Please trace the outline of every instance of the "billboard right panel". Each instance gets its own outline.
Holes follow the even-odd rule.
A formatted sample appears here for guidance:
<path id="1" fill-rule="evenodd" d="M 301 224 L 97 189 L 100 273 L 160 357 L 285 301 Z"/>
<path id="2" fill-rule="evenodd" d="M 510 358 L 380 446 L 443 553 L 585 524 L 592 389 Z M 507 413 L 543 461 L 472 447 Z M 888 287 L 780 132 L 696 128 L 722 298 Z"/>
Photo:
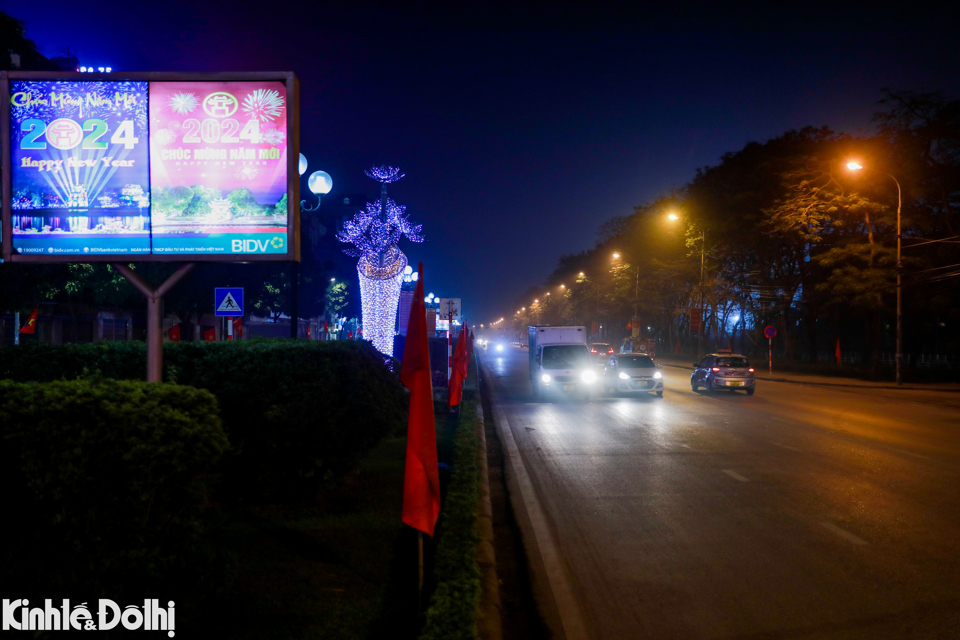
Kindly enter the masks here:
<path id="1" fill-rule="evenodd" d="M 285 83 L 278 81 L 157 81 L 151 82 L 149 103 L 151 138 L 150 152 L 152 248 L 154 254 L 204 255 L 283 254 L 288 252 L 287 135 L 288 98 Z"/>

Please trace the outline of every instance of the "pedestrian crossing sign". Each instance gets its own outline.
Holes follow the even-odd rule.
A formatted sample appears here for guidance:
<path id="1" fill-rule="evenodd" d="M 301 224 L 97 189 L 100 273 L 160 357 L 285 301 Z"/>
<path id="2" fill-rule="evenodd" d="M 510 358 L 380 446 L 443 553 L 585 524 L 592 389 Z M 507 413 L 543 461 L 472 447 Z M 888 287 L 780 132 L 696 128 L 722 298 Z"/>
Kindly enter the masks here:
<path id="1" fill-rule="evenodd" d="M 243 308 L 243 288 L 215 288 L 215 315 L 219 317 L 238 317 L 244 315 Z"/>

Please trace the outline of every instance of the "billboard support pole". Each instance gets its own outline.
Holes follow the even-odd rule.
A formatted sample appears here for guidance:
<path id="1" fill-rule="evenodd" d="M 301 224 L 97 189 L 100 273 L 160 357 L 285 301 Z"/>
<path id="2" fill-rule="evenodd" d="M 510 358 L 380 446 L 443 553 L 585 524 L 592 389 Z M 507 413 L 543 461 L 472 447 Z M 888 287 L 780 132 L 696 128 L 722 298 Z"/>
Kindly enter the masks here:
<path id="1" fill-rule="evenodd" d="M 300 277 L 299 262 L 291 262 L 291 315 L 290 338 L 297 339 L 299 336 L 298 332 L 299 328 L 299 295 Z"/>
<path id="2" fill-rule="evenodd" d="M 118 272 L 147 298 L 147 382 L 162 382 L 162 345 L 163 296 L 167 293 L 195 268 L 195 263 L 184 263 L 158 287 L 154 290 L 140 274 L 132 270 L 127 264 L 113 263 L 112 267 Z"/>

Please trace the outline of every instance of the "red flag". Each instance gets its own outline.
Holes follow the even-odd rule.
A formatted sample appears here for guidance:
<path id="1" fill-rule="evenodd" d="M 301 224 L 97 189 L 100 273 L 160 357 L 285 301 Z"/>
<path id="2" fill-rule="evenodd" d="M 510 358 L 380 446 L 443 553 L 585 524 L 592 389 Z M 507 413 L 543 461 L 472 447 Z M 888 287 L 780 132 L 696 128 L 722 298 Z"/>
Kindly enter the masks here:
<path id="1" fill-rule="evenodd" d="M 207 341 L 216 341 L 216 329 L 212 327 L 203 332 L 204 340 Z"/>
<path id="2" fill-rule="evenodd" d="M 432 536 L 440 510 L 440 494 L 436 437 L 433 407 L 433 397 L 423 281 L 423 266 L 421 261 L 419 265 L 419 275 L 411 306 L 408 328 L 401 367 L 400 381 L 410 390 L 410 402 L 408 424 L 408 436 L 406 452 L 402 521 L 412 527 Z"/>
<path id="3" fill-rule="evenodd" d="M 838 366 L 839 365 L 841 364 L 842 357 L 841 359 L 840 339 L 838 335 L 837 339 L 835 355 Z"/>
<path id="4" fill-rule="evenodd" d="M 243 330 L 242 317 L 237 317 L 233 322 L 233 331 L 235 339 L 241 338 L 243 334 Z"/>
<path id="5" fill-rule="evenodd" d="M 168 339 L 172 342 L 181 342 L 180 325 L 178 324 L 171 327 L 168 331 Z"/>
<path id="6" fill-rule="evenodd" d="M 25 324 L 20 329 L 20 333 L 25 334 L 35 334 L 36 328 L 36 320 L 38 311 L 38 307 L 35 307 Z"/>
<path id="7" fill-rule="evenodd" d="M 468 330 L 467 325 L 465 324 L 458 337 L 453 359 L 451 377 L 449 389 L 449 406 L 455 406 L 461 403 L 462 397 L 462 386 L 466 376 L 469 362 L 468 358 L 466 345 L 468 341 L 465 335 Z"/>

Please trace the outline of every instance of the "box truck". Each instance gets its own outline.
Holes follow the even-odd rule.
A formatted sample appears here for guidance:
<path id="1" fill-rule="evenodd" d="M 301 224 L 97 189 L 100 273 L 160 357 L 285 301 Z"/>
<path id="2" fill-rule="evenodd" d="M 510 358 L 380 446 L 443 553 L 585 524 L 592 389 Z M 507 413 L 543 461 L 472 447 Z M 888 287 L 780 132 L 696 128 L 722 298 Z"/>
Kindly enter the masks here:
<path id="1" fill-rule="evenodd" d="M 592 391 L 597 384 L 598 377 L 590 361 L 586 340 L 587 334 L 584 326 L 530 326 L 528 336 L 529 369 L 533 396 L 538 398 L 546 395 L 558 393 L 588 399 Z"/>

